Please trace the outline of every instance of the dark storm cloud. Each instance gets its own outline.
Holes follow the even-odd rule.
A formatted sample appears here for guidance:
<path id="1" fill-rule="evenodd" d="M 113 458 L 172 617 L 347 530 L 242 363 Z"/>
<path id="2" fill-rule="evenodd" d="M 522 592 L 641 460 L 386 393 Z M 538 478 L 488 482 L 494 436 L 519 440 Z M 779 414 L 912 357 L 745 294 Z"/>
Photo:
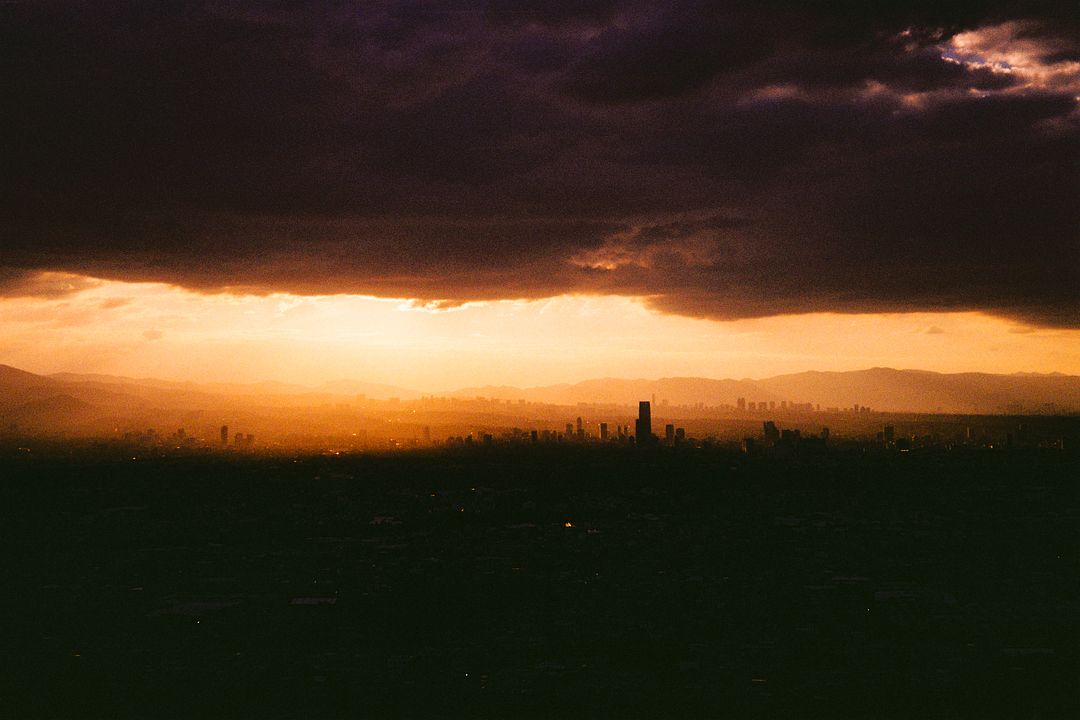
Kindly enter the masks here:
<path id="1" fill-rule="evenodd" d="M 100 281 L 80 275 L 65 273 L 53 273 L 7 268 L 0 268 L 0 297 L 29 297 L 56 300 L 100 285 Z"/>
<path id="2" fill-rule="evenodd" d="M 1080 327 L 1080 68 L 1075 61 L 1080 20 L 1066 3 L 913 4 L 880 12 L 866 3 L 540 2 L 387 2 L 11 3 L 0 8 L 0 57 L 6 97 L 0 123 L 4 154 L 0 294 L 28 293 L 39 270 L 171 282 L 201 290 L 352 292 L 452 301 L 587 292 L 640 294 L 665 311 L 723 319 L 811 311 L 983 310 L 1040 324 Z"/>
<path id="3" fill-rule="evenodd" d="M 764 25 L 763 18 L 746 16 L 720 17 L 708 12 L 686 15 L 675 9 L 653 13 L 635 24 L 605 28 L 583 43 L 564 77 L 562 89 L 576 97 L 602 103 L 621 103 L 678 96 L 701 87 L 722 73 L 746 66 L 766 56 L 770 49 L 762 40 L 767 37 L 755 25 Z"/>

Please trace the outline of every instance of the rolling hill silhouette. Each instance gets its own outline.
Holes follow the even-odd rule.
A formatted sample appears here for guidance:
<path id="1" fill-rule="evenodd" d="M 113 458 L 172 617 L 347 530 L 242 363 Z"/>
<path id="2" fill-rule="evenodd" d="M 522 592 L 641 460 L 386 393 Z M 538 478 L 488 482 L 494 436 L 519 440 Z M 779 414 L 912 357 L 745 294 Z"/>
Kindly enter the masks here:
<path id="1" fill-rule="evenodd" d="M 1080 377 L 1056 374 L 1044 375 L 1025 374 L 1005 375 L 978 373 L 943 374 L 925 371 L 873 368 L 867 370 L 840 372 L 805 372 L 755 380 L 720 380 L 690 377 L 626 380 L 610 378 L 533 388 L 497 387 L 491 386 L 467 388 L 450 393 L 459 397 L 483 396 L 558 404 L 597 403 L 625 405 L 652 398 L 675 405 L 734 405 L 740 396 L 750 402 L 778 402 L 787 401 L 831 407 L 850 407 L 856 404 L 890 412 L 999 413 L 1018 403 L 1028 411 L 1036 411 L 1051 403 L 1058 409 L 1080 408 Z"/>
<path id="2" fill-rule="evenodd" d="M 633 407 L 639 400 L 656 398 L 659 406 L 734 406 L 739 397 L 753 403 L 809 403 L 814 406 L 848 408 L 855 404 L 889 412 L 985 414 L 1006 413 L 1080 412 L 1080 376 L 1025 374 L 1001 375 L 978 373 L 943 374 L 923 371 L 874 368 L 848 372 L 805 372 L 756 380 L 677 377 L 652 380 L 607 378 L 540 387 L 480 386 L 443 393 L 447 397 L 471 399 L 478 397 L 566 406 L 582 404 Z M 319 413 L 326 429 L 337 423 L 334 407 L 355 401 L 362 394 L 374 400 L 396 397 L 406 401 L 420 397 L 421 393 L 397 386 L 346 380 L 328 382 L 314 388 L 271 382 L 244 384 L 199 383 L 70 374 L 43 376 L 0 364 L 0 427 L 58 428 L 88 433 L 115 431 L 118 426 L 139 428 L 199 425 L 204 432 L 218 424 L 243 421 L 250 426 L 271 417 L 280 425 L 302 427 Z"/>

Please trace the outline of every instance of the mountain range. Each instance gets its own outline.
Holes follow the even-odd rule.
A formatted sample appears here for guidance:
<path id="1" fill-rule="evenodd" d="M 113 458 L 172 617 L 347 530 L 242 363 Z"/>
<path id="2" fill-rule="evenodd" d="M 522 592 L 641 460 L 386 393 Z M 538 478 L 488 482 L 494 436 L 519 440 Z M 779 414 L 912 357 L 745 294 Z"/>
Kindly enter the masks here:
<path id="1" fill-rule="evenodd" d="M 996 413 L 1015 409 L 1016 403 L 1028 411 L 1044 410 L 1049 403 L 1057 409 L 1080 408 L 1080 377 L 1057 374 L 997 374 L 975 373 L 944 374 L 925 371 L 873 368 L 866 370 L 839 372 L 805 372 L 760 379 L 713 379 L 689 377 L 660 378 L 656 380 L 603 378 L 574 383 L 531 388 L 488 386 L 461 389 L 452 394 L 458 397 L 491 397 L 570 405 L 580 403 L 631 404 L 643 399 L 655 398 L 673 405 L 734 405 L 740 397 L 749 402 L 792 402 L 834 407 L 868 406 L 876 410 L 895 412 Z"/>
<path id="2" fill-rule="evenodd" d="M 486 386 L 465 388 L 434 395 L 463 399 L 483 398 L 567 406 L 583 404 L 634 406 L 639 400 L 654 399 L 662 406 L 735 405 L 739 397 L 750 403 L 809 403 L 822 409 L 858 405 L 889 412 L 985 414 L 1063 412 L 1080 412 L 1080 376 L 1020 373 L 1008 375 L 976 373 L 944 374 L 924 371 L 874 368 L 847 372 L 806 372 L 760 379 L 718 379 L 679 377 L 650 380 L 607 378 L 539 387 Z M 112 426 L 149 427 L 167 417 L 170 422 L 208 425 L 239 417 L 254 423 L 258 416 L 301 417 L 304 409 L 317 409 L 325 415 L 333 409 L 392 398 L 408 401 L 422 397 L 420 392 L 396 386 L 345 380 L 328 382 L 315 387 L 273 382 L 245 384 L 201 383 L 62 373 L 45 377 L 0 364 L 0 427 L 42 432 L 59 427 L 86 432 Z"/>

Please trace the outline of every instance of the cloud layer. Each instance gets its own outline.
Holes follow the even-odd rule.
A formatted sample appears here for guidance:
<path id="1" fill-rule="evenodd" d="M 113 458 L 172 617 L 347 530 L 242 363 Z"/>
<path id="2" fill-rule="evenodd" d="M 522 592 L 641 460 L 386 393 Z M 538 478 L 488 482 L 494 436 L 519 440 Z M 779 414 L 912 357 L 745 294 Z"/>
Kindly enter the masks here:
<path id="1" fill-rule="evenodd" d="M 1080 17 L 1064 3 L 919 4 L 877 15 L 858 3 L 736 3 L 532 2 L 388 2 L 177 3 L 164 7 L 137 2 L 15 3 L 0 8 L 0 57 L 7 97 L 0 123 L 5 149 L 0 292 L 25 294 L 40 269 L 118 279 L 167 281 L 195 289 L 370 294 L 457 302 L 578 292 L 644 295 L 661 311 L 722 319 L 825 310 L 844 312 L 977 309 L 1037 324 L 1080 327 Z"/>

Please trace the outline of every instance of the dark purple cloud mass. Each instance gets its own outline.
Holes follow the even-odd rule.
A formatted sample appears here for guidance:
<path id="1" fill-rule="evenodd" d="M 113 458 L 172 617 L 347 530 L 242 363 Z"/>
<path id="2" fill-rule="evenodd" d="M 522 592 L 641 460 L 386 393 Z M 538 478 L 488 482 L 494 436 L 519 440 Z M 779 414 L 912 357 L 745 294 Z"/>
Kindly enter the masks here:
<path id="1" fill-rule="evenodd" d="M 17 2 L 0 5 L 0 63 L 5 97 L 0 122 L 3 149 L 0 292 L 25 293 L 34 270 L 68 271 L 106 278 L 167 281 L 202 290 L 349 292 L 452 301 L 589 292 L 646 295 L 662 311 L 721 318 L 826 310 L 843 312 L 978 309 L 1039 324 L 1080 327 L 1080 20 L 1076 3 L 914 3 L 884 11 L 864 2 L 635 3 L 618 1 L 206 2 Z"/>

